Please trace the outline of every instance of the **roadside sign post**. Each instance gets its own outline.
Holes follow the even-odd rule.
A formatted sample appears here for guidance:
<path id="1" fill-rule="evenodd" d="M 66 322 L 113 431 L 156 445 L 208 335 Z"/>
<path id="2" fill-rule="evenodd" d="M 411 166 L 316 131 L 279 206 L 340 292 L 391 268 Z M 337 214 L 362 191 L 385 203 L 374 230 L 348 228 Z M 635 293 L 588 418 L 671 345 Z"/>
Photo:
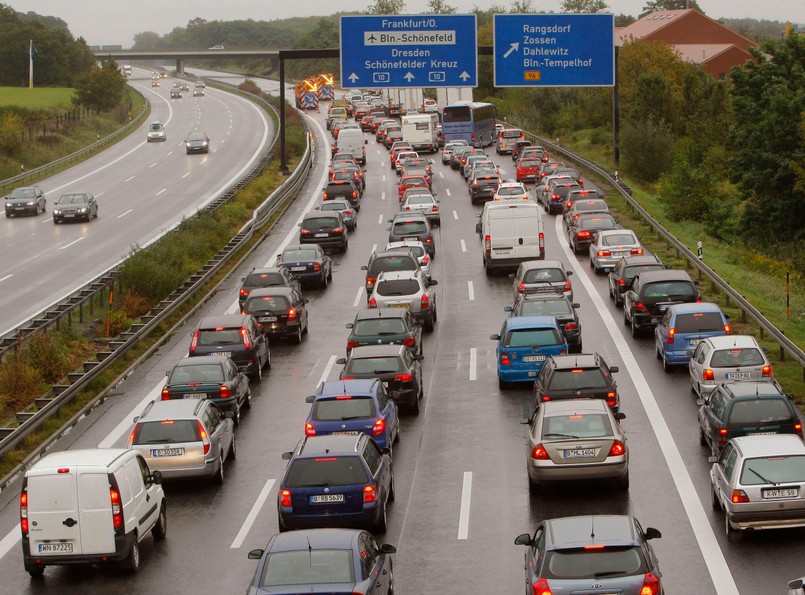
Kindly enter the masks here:
<path id="1" fill-rule="evenodd" d="M 341 16 L 341 84 L 348 88 L 477 87 L 477 36 L 475 15 L 395 15 L 391 16 Z"/>

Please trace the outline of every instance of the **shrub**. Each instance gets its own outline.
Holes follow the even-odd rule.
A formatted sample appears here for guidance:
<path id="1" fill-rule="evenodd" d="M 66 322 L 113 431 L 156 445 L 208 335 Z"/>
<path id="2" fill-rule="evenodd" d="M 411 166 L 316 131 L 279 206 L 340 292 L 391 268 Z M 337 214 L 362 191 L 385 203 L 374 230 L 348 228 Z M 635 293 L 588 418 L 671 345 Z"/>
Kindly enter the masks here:
<path id="1" fill-rule="evenodd" d="M 621 130 L 620 139 L 621 156 L 624 170 L 643 181 L 650 182 L 656 182 L 662 173 L 669 170 L 673 162 L 674 137 L 665 121 L 661 121 L 650 117 L 643 121 L 626 123 Z"/>
<path id="2" fill-rule="evenodd" d="M 25 341 L 22 350 L 21 357 L 38 371 L 41 380 L 52 383 L 57 381 L 70 371 L 72 362 L 71 353 L 67 337 L 62 336 L 58 333 L 49 331 L 36 333 Z"/>

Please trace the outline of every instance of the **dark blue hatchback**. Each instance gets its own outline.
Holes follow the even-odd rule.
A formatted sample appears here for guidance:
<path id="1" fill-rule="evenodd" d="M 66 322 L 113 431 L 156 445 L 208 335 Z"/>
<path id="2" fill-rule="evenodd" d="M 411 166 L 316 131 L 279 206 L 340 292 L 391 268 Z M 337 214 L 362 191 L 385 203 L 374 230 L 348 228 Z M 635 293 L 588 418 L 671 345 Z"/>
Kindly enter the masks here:
<path id="1" fill-rule="evenodd" d="M 351 434 L 362 433 L 373 438 L 379 448 L 386 448 L 399 439 L 400 427 L 398 407 L 388 394 L 383 383 L 377 378 L 369 379 L 341 380 L 321 383 L 316 395 L 307 397 L 306 401 L 312 404 L 305 426 L 305 436 L 318 436 L 332 434 Z"/>
<path id="2" fill-rule="evenodd" d="M 283 458 L 290 461 L 279 487 L 278 504 L 278 520 L 280 532 L 298 528 L 353 527 L 369 528 L 382 534 L 387 528 L 387 503 L 394 501 L 394 482 L 391 458 L 389 449 L 379 449 L 374 441 L 364 434 L 305 437 L 293 452 L 284 453 Z"/>

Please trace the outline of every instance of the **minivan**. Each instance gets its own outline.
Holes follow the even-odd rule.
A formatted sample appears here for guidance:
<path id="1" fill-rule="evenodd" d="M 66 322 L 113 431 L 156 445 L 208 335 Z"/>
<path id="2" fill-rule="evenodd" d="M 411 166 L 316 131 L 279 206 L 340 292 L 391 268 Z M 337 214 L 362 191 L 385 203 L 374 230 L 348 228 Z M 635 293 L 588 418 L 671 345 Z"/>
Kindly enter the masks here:
<path id="1" fill-rule="evenodd" d="M 539 259 L 544 259 L 544 231 L 542 218 L 537 204 L 530 201 L 493 201 L 485 204 L 480 223 L 479 230 L 484 243 L 483 256 L 482 260 L 487 276 L 491 276 L 495 269 L 515 269 L 524 261 Z"/>
<path id="2" fill-rule="evenodd" d="M 351 153 L 358 161 L 361 166 L 366 166 L 366 160 L 365 145 L 369 143 L 361 130 L 355 129 L 344 129 L 339 134 L 336 143 L 333 148 L 334 151 Z"/>
<path id="3" fill-rule="evenodd" d="M 258 322 L 249 314 L 232 314 L 228 315 L 208 316 L 202 318 L 194 332 L 188 355 L 193 356 L 211 355 L 231 358 L 240 370 L 255 380 L 261 380 L 263 367 L 271 367 L 270 352 L 268 340 L 261 331 Z"/>
<path id="4" fill-rule="evenodd" d="M 689 352 L 696 347 L 701 340 L 708 337 L 728 335 L 731 331 L 727 316 L 722 312 L 717 304 L 705 302 L 670 305 L 655 328 L 655 342 L 657 358 L 662 360 L 663 368 L 666 372 L 671 372 L 674 366 L 688 365 L 690 357 Z"/>
<path id="5" fill-rule="evenodd" d="M 41 577 L 48 565 L 97 564 L 119 562 L 135 573 L 140 567 L 139 543 L 151 533 L 158 542 L 165 538 L 167 529 L 165 496 L 161 484 L 161 472 L 152 473 L 142 455 L 137 451 L 119 448 L 72 450 L 52 453 L 41 458 L 24 475 L 20 500 L 20 519 L 24 568 L 33 577 Z"/>

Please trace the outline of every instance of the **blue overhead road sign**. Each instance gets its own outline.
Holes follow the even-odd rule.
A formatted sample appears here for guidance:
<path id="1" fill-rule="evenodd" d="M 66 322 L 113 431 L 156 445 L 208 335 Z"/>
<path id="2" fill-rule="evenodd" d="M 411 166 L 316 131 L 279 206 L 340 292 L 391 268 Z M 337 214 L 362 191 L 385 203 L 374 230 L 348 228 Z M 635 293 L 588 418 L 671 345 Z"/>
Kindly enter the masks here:
<path id="1" fill-rule="evenodd" d="M 614 86 L 614 14 L 495 14 L 493 27 L 494 81 L 495 87 L 540 86 Z"/>
<path id="2" fill-rule="evenodd" d="M 477 43 L 475 15 L 397 15 L 391 16 L 341 16 L 341 84 L 345 87 L 375 88 L 460 87 L 477 87 Z"/>

